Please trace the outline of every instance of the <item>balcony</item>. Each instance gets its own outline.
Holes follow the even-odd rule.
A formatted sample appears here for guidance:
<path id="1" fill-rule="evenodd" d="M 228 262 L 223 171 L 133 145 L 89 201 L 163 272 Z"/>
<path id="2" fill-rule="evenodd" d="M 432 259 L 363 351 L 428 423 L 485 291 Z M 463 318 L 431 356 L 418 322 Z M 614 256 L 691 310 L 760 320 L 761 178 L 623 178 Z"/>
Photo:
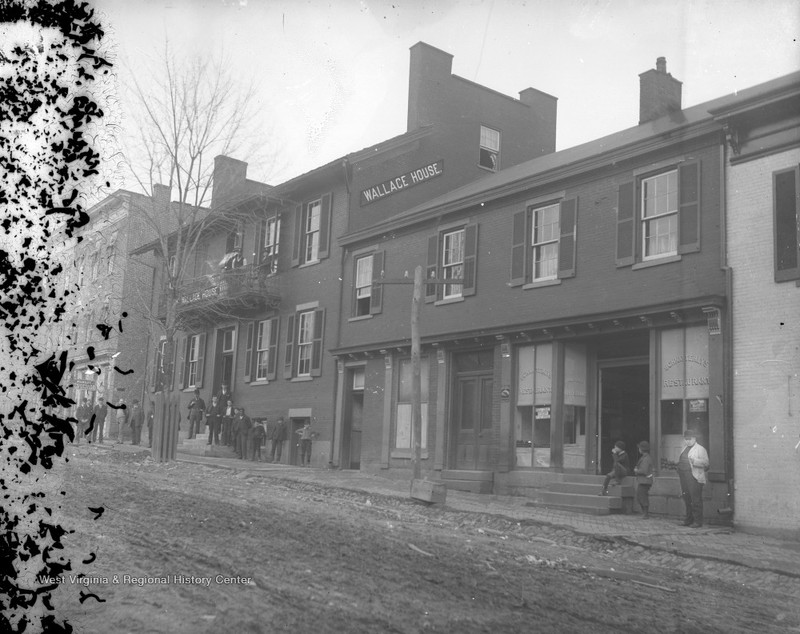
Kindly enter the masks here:
<path id="1" fill-rule="evenodd" d="M 197 278 L 186 282 L 178 295 L 176 310 L 179 320 L 189 325 L 199 325 L 203 323 L 212 323 L 222 317 L 247 317 L 263 311 L 277 308 L 280 303 L 280 295 L 278 279 L 275 275 L 267 275 L 266 269 L 248 265 Z"/>

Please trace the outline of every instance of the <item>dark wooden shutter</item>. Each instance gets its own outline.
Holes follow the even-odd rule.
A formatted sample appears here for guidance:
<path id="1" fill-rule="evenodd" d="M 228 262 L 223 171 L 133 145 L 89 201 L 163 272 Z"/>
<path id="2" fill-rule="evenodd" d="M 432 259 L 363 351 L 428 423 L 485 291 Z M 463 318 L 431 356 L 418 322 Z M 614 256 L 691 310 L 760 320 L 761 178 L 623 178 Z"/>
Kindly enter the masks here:
<path id="1" fill-rule="evenodd" d="M 636 220 L 635 215 L 634 182 L 620 184 L 618 191 L 617 223 L 616 265 L 620 267 L 633 265 L 635 256 L 634 244 Z"/>
<path id="2" fill-rule="evenodd" d="M 156 345 L 153 359 L 153 363 L 151 367 L 151 373 L 149 379 L 149 384 L 150 392 L 156 392 L 159 381 L 160 365 L 159 361 L 160 357 L 160 345 Z"/>
<path id="3" fill-rule="evenodd" d="M 332 212 L 332 194 L 324 194 L 321 200 L 320 223 L 319 244 L 318 257 L 321 261 L 329 256 L 330 232 Z"/>
<path id="4" fill-rule="evenodd" d="M 303 220 L 303 207 L 300 205 L 296 205 L 294 212 L 295 215 L 294 220 L 295 232 L 293 238 L 293 244 L 292 259 L 291 263 L 292 267 L 296 267 L 301 263 L 302 255 L 303 229 L 304 231 Z"/>
<path id="5" fill-rule="evenodd" d="M 314 311 L 313 335 L 312 354 L 310 376 L 320 376 L 323 352 L 324 326 L 324 321 L 325 313 L 324 308 Z"/>
<path id="6" fill-rule="evenodd" d="M 513 217 L 510 286 L 522 286 L 526 281 L 526 253 L 528 250 L 528 233 L 526 220 L 530 213 L 527 209 L 514 213 Z"/>
<path id="7" fill-rule="evenodd" d="M 798 253 L 799 243 L 798 223 L 800 216 L 800 209 L 798 209 L 798 198 L 800 194 L 800 170 L 797 166 L 791 169 L 778 171 L 773 173 L 774 254 L 774 278 L 776 282 L 781 282 L 800 278 L 800 258 Z"/>
<path id="8" fill-rule="evenodd" d="M 465 227 L 464 263 L 463 270 L 464 283 L 462 287 L 462 296 L 468 296 L 475 295 L 476 291 L 477 259 L 478 224 L 472 224 Z"/>
<path id="9" fill-rule="evenodd" d="M 247 326 L 246 337 L 245 363 L 244 372 L 244 382 L 250 382 L 252 377 L 254 364 L 253 356 L 254 338 L 257 334 L 255 330 L 257 326 L 258 322 L 248 322 Z"/>
<path id="10" fill-rule="evenodd" d="M 383 278 L 385 255 L 385 251 L 376 251 L 372 257 L 372 282 L 370 304 L 370 314 L 379 314 L 382 310 L 382 305 L 383 285 L 377 282 Z"/>
<path id="11" fill-rule="evenodd" d="M 171 364 L 170 371 L 171 376 L 170 389 L 174 389 L 175 377 L 175 370 L 176 365 L 178 369 L 178 389 L 185 389 L 185 377 L 187 350 L 187 337 L 182 337 L 180 343 L 180 347 L 176 346 L 173 338 L 172 354 L 177 359 L 177 363 Z"/>
<path id="12" fill-rule="evenodd" d="M 678 192 L 679 198 L 678 221 L 678 254 L 700 251 L 700 162 L 691 162 L 678 166 Z"/>
<path id="13" fill-rule="evenodd" d="M 426 279 L 434 279 L 438 278 L 438 254 L 439 236 L 437 234 L 428 238 L 427 258 Z M 426 284 L 425 291 L 425 302 L 432 302 L 436 300 L 437 294 L 437 284 Z"/>
<path id="14" fill-rule="evenodd" d="M 202 387 L 204 371 L 204 360 L 206 340 L 206 333 L 201 333 L 198 337 L 198 348 L 197 373 L 195 387 L 199 388 Z"/>
<path id="15" fill-rule="evenodd" d="M 264 264 L 265 251 L 264 248 L 264 237 L 265 239 L 267 220 L 263 218 L 258 224 L 258 228 L 256 236 L 256 242 L 254 251 L 255 257 L 254 265 L 256 266 Z"/>
<path id="16" fill-rule="evenodd" d="M 276 379 L 277 375 L 278 350 L 279 334 L 279 317 L 276 317 L 270 320 L 269 349 L 267 376 L 268 381 Z"/>
<path id="17" fill-rule="evenodd" d="M 558 278 L 563 278 L 574 277 L 576 273 L 576 238 L 577 216 L 577 198 L 563 200 L 560 204 L 560 234 L 558 260 Z"/>
<path id="18" fill-rule="evenodd" d="M 284 370 L 283 373 L 284 378 L 291 378 L 293 374 L 294 333 L 295 321 L 295 315 L 293 314 L 288 316 L 285 350 Z"/>

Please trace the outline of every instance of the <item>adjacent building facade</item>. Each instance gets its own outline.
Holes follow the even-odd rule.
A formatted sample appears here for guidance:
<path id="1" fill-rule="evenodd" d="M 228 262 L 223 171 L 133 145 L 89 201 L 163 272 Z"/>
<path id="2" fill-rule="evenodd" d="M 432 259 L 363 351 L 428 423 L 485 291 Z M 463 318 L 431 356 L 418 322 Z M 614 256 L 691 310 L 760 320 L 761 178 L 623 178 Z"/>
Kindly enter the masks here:
<path id="1" fill-rule="evenodd" d="M 735 99 L 712 112 L 726 133 L 725 159 L 727 259 L 731 272 L 733 382 L 734 522 L 742 527 L 800 538 L 797 519 L 800 515 L 800 422 L 797 417 L 800 410 L 800 259 L 798 252 L 800 209 L 800 73 L 796 73 L 739 93 Z"/>

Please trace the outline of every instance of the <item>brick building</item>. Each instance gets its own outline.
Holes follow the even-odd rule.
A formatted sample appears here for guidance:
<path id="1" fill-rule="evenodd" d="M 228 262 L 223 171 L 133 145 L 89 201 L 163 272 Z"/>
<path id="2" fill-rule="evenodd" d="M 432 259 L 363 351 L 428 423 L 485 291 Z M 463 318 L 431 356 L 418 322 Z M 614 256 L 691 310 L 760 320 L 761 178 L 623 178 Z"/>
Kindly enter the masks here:
<path id="1" fill-rule="evenodd" d="M 500 169 L 555 151 L 556 99 L 528 87 L 517 100 L 451 74 L 452 56 L 421 42 L 411 48 L 408 124 L 406 133 L 340 158 L 274 187 L 247 179 L 247 163 L 224 156 L 216 157 L 211 213 L 220 217 L 198 243 L 192 279 L 180 293 L 177 311 L 184 330 L 177 339 L 174 377 L 185 406 L 196 388 L 207 402 L 225 383 L 231 388 L 234 404 L 243 406 L 251 417 L 271 420 L 285 416 L 291 436 L 309 420 L 316 432 L 312 464 L 340 463 L 334 454 L 334 404 L 340 369 L 327 351 L 339 345 L 342 315 L 350 320 L 351 297 L 343 295 L 343 262 L 350 266 L 339 243 L 339 236 L 385 221 L 397 213 L 471 181 L 496 173 Z M 359 251 L 356 322 L 380 311 L 380 292 L 371 285 L 383 269 L 376 253 Z M 296 462 L 296 443 L 291 442 L 283 461 Z M 357 466 L 360 450 L 356 449 L 348 466 Z M 350 441 L 356 444 L 357 426 L 350 426 Z M 158 352 L 153 356 L 157 365 L 163 363 Z"/>
<path id="2" fill-rule="evenodd" d="M 463 279 L 463 283 L 428 285 L 421 314 L 422 350 L 423 470 L 427 475 L 468 490 L 529 495 L 554 506 L 581 507 L 602 511 L 606 502 L 577 493 L 610 469 L 613 442 L 623 440 L 634 458 L 638 441 L 649 440 L 658 473 L 651 491 L 651 511 L 676 516 L 684 513 L 676 470 L 684 429 L 697 428 L 710 455 L 705 513 L 710 520 L 730 506 L 734 471 L 734 433 L 732 376 L 731 277 L 725 246 L 725 159 L 723 127 L 713 113 L 737 102 L 733 95 L 685 109 L 681 108 L 681 83 L 666 72 L 666 61 L 659 57 L 655 68 L 640 74 L 640 124 L 595 141 L 519 164 L 343 236 L 345 295 L 352 298 L 335 354 L 346 379 L 339 384 L 336 415 L 337 444 L 333 453 L 352 463 L 348 427 L 361 420 L 360 468 L 409 474 L 412 449 L 409 341 L 409 289 L 385 286 L 380 307 L 368 316 L 358 315 L 357 254 L 371 250 L 379 256 L 386 278 L 396 278 L 423 262 L 427 277 Z M 768 84 L 751 90 L 758 95 Z"/>
<path id="3" fill-rule="evenodd" d="M 735 525 L 748 529 L 800 538 L 797 520 L 800 515 L 800 424 L 797 417 L 800 410 L 800 320 L 800 271 L 798 251 L 800 204 L 800 72 L 743 91 L 722 107 L 710 110 L 726 132 L 725 160 L 727 257 L 731 281 L 733 381 L 733 406 L 734 488 L 732 504 Z"/>

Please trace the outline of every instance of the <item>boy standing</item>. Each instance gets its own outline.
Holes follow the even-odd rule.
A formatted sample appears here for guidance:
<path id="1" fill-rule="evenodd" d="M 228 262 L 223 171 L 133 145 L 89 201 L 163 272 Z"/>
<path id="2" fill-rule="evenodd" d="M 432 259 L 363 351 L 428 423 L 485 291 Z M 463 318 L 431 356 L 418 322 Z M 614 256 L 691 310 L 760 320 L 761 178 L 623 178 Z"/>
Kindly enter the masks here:
<path id="1" fill-rule="evenodd" d="M 640 441 L 637 446 L 640 453 L 640 457 L 634 469 L 634 473 L 637 477 L 637 500 L 642 510 L 642 519 L 649 519 L 649 491 L 652 485 L 654 478 L 652 460 L 649 453 L 650 448 L 648 441 Z"/>

